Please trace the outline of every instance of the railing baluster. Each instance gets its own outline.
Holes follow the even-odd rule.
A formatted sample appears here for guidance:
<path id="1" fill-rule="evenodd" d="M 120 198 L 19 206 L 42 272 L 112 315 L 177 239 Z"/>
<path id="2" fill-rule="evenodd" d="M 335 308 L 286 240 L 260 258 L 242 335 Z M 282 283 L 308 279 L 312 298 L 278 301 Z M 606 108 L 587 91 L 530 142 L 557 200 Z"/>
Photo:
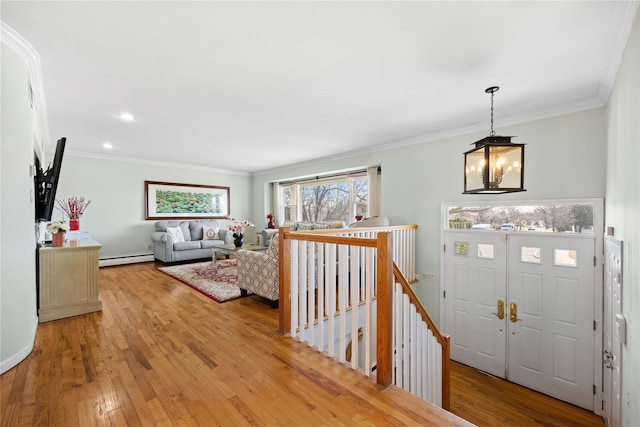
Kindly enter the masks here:
<path id="1" fill-rule="evenodd" d="M 290 275 L 291 279 L 290 297 L 291 303 L 291 329 L 290 333 L 292 337 L 296 337 L 299 324 L 298 305 L 299 301 L 298 296 L 299 289 L 298 274 L 298 241 L 294 239 L 291 243 L 291 255 L 290 259 L 291 263 Z"/>
<path id="2" fill-rule="evenodd" d="M 402 354 L 403 388 L 408 391 L 410 390 L 410 384 L 409 380 L 410 368 L 409 364 L 410 360 L 410 337 L 409 300 L 408 296 L 403 294 L 402 301 L 403 325 L 402 334 L 403 340 Z"/>
<path id="3" fill-rule="evenodd" d="M 324 320 L 325 312 L 325 282 L 327 279 L 324 264 L 326 245 L 323 243 L 318 243 L 318 256 L 317 279 L 317 290 L 318 300 L 317 309 L 318 325 L 317 329 L 318 333 L 317 343 L 317 347 L 320 352 L 323 352 L 325 348 L 324 338 L 325 330 L 325 324 Z"/>
<path id="4" fill-rule="evenodd" d="M 306 277 L 307 287 L 307 298 L 308 302 L 307 307 L 308 312 L 307 317 L 309 336 L 308 343 L 312 346 L 316 344 L 316 339 L 314 331 L 315 319 L 315 313 L 316 305 L 315 298 L 316 284 L 315 279 L 316 275 L 315 270 L 315 263 L 314 261 L 316 257 L 315 249 L 316 245 L 314 242 L 307 242 L 306 249 L 307 279 Z"/>
<path id="5" fill-rule="evenodd" d="M 348 272 L 349 282 L 351 317 L 351 365 L 352 369 L 357 369 L 359 363 L 360 357 L 358 325 L 359 321 L 358 311 L 359 309 L 359 291 L 360 283 L 359 276 L 360 266 L 359 247 L 351 246 L 346 248 L 350 254 L 349 261 L 349 270 Z"/>
<path id="6" fill-rule="evenodd" d="M 417 331 L 417 315 L 415 305 L 410 305 L 407 297 L 407 303 L 409 311 L 410 343 L 409 341 L 410 353 L 410 361 L 409 359 L 410 366 L 408 374 L 410 383 L 410 387 L 409 388 L 412 393 L 417 395 L 418 391 L 417 388 L 417 383 L 419 372 L 417 369 L 417 360 L 418 362 L 417 354 L 418 350 Z"/>
<path id="7" fill-rule="evenodd" d="M 365 347 L 364 368 L 365 374 L 370 377 L 371 374 L 372 362 L 372 339 L 374 328 L 373 304 L 374 272 L 374 249 L 370 248 L 365 248 L 365 299 L 366 303 L 365 308 L 365 316 L 364 343 Z"/>
<path id="8" fill-rule="evenodd" d="M 306 273 L 307 269 L 306 256 L 306 245 L 303 241 L 298 246 L 298 252 L 297 256 L 299 260 L 298 265 L 298 280 L 299 292 L 298 290 L 299 306 L 298 310 L 299 318 L 298 324 L 299 326 L 299 335 L 303 340 L 305 336 L 305 331 L 308 331 L 307 326 L 306 317 L 307 313 L 306 309 L 307 305 L 308 286 Z"/>
<path id="9" fill-rule="evenodd" d="M 377 364 L 376 380 L 380 385 L 387 386 L 392 382 L 424 399 L 449 409 L 449 339 L 439 333 L 417 299 L 402 271 L 411 280 L 415 280 L 415 226 L 359 230 L 294 233 L 284 230 L 281 246 L 281 263 L 289 263 L 291 267 L 284 275 L 281 264 L 281 291 L 286 292 L 287 284 L 289 295 L 281 295 L 281 302 L 289 299 L 288 307 L 280 312 L 289 312 L 290 335 L 342 362 L 346 364 L 346 347 L 350 347 L 350 366 L 370 377 L 372 365 Z M 359 330 L 363 335 L 359 343 Z M 395 274 L 398 284 L 392 279 Z"/>
<path id="10" fill-rule="evenodd" d="M 397 284 L 395 285 L 394 312 L 394 350 L 395 380 L 394 384 L 402 388 L 403 386 L 402 357 L 402 344 L 403 342 L 402 337 L 403 315 L 402 307 L 403 297 L 401 286 Z"/>
<path id="11" fill-rule="evenodd" d="M 341 363 L 344 363 L 346 359 L 346 319 L 347 309 L 348 287 L 348 249 L 346 245 L 339 245 L 338 270 L 338 295 L 339 317 L 338 321 L 339 325 L 339 347 L 339 356 L 338 358 Z"/>
<path id="12" fill-rule="evenodd" d="M 335 357 L 335 324 L 336 302 L 337 283 L 336 254 L 336 244 L 329 244 L 327 260 L 327 295 L 328 307 L 327 311 L 328 317 L 328 329 L 327 338 L 328 353 L 330 357 Z"/>

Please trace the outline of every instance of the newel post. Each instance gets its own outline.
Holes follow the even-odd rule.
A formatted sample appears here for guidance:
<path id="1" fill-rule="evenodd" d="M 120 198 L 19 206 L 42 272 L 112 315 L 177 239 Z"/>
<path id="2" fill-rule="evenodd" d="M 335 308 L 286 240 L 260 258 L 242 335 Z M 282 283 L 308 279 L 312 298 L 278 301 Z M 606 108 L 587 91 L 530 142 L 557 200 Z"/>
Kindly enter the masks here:
<path id="1" fill-rule="evenodd" d="M 377 260 L 376 258 L 377 272 L 376 282 L 377 288 L 377 373 L 377 384 L 386 387 L 392 383 L 393 366 L 392 368 L 392 356 L 393 348 L 392 344 L 393 306 L 393 235 L 389 232 L 381 232 L 377 234 Z"/>
<path id="2" fill-rule="evenodd" d="M 280 227 L 278 236 L 279 240 L 279 327 L 280 333 L 285 334 L 291 330 L 291 303 L 290 299 L 291 281 L 291 256 L 290 241 L 285 239 L 285 234 L 290 231 L 290 227 Z"/>

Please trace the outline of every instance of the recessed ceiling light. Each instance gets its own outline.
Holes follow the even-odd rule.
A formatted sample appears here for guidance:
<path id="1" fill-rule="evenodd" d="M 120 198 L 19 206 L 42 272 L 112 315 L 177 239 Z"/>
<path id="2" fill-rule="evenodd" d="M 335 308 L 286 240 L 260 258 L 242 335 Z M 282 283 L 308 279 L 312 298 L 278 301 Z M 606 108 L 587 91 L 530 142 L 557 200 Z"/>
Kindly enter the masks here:
<path id="1" fill-rule="evenodd" d="M 106 142 L 102 144 L 102 147 L 106 149 L 112 149 L 113 147 L 112 143 Z"/>
<path id="2" fill-rule="evenodd" d="M 126 121 L 134 121 L 134 118 L 132 114 L 125 112 L 121 113 L 120 113 L 118 117 L 123 120 Z"/>

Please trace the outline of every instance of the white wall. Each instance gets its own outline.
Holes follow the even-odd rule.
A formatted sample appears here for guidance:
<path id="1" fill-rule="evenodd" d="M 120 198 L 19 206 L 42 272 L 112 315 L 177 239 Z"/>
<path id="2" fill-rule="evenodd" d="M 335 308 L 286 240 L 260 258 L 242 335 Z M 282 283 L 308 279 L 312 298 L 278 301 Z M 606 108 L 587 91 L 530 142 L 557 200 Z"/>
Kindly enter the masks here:
<path id="1" fill-rule="evenodd" d="M 82 196 L 91 201 L 80 221 L 80 229 L 90 232 L 92 238 L 102 244 L 100 259 L 152 254 L 150 237 L 154 227 L 154 221 L 145 219 L 144 180 L 155 181 L 194 184 L 226 186 L 230 187 L 230 208 L 232 216 L 242 219 L 249 214 L 249 208 L 251 200 L 250 185 L 250 177 L 246 175 L 232 174 L 154 164 L 149 164 L 80 157 L 65 154 L 62 165 L 60 181 L 56 199 L 65 199 L 71 196 Z M 74 141 L 67 139 L 66 150 L 73 150 Z M 55 208 L 53 219 L 62 218 L 62 212 Z"/>
<path id="2" fill-rule="evenodd" d="M 253 177 L 254 217 L 263 219 L 271 205 L 266 199 L 264 190 L 268 182 L 291 177 L 378 164 L 382 167 L 381 214 L 389 216 L 392 225 L 415 223 L 419 225 L 417 236 L 417 272 L 433 274 L 434 280 L 421 280 L 415 287 L 416 292 L 434 320 L 440 319 L 440 245 L 441 203 L 460 201 L 518 200 L 605 197 L 605 164 L 602 160 L 606 157 L 604 109 L 596 109 L 502 128 L 497 124 L 496 134 L 519 136 L 513 142 L 526 143 L 525 184 L 526 192 L 493 196 L 487 195 L 463 195 L 463 153 L 469 149 L 471 143 L 485 136 L 488 132 L 455 137 L 371 153 L 263 174 Z"/>
<path id="3" fill-rule="evenodd" d="M 30 106 L 28 87 L 28 68 L 26 63 L 3 42 L 2 47 L 1 74 L 1 121 L 0 150 L 0 374 L 14 366 L 32 351 L 37 326 L 35 258 L 36 254 L 35 207 L 32 197 L 35 182 L 29 172 L 29 165 L 33 164 L 34 154 L 34 141 L 40 141 L 36 111 Z"/>
<path id="4" fill-rule="evenodd" d="M 623 284 L 622 299 L 623 313 L 627 320 L 627 344 L 623 346 L 622 359 L 623 368 L 622 385 L 622 421 L 624 426 L 640 426 L 640 269 L 640 184 L 640 16 L 638 14 L 607 106 L 607 120 L 608 126 L 607 147 L 606 225 L 614 227 L 616 238 L 624 241 L 623 265 Z"/>

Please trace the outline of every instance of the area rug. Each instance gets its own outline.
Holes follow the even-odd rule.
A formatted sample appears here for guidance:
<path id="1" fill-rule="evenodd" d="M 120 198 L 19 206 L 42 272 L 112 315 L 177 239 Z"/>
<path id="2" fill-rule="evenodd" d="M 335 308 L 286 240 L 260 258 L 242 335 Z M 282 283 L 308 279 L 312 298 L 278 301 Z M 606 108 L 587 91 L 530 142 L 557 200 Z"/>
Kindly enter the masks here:
<path id="1" fill-rule="evenodd" d="M 212 261 L 161 267 L 157 269 L 176 279 L 218 302 L 226 302 L 240 297 L 240 289 L 237 285 L 237 274 L 236 259 L 226 259 L 224 260 L 218 260 L 215 269 Z"/>

